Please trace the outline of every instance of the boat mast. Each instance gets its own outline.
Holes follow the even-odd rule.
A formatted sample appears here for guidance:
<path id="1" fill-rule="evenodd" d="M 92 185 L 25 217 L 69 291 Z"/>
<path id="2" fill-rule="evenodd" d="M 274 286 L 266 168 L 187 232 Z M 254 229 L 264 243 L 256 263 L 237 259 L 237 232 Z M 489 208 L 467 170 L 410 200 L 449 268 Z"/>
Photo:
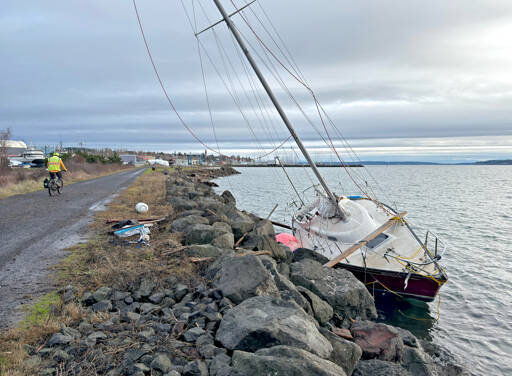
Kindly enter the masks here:
<path id="1" fill-rule="evenodd" d="M 338 213 L 342 218 L 346 218 L 346 214 L 342 208 L 338 205 L 338 201 L 336 197 L 330 189 L 311 157 L 296 133 L 292 125 L 273 92 L 249 51 L 242 39 L 241 36 L 223 7 L 219 0 L 213 0 L 218 9 L 231 32 L 232 32 L 239 45 L 257 76 L 289 131 L 299 148 L 305 158 L 331 201 L 335 206 Z"/>

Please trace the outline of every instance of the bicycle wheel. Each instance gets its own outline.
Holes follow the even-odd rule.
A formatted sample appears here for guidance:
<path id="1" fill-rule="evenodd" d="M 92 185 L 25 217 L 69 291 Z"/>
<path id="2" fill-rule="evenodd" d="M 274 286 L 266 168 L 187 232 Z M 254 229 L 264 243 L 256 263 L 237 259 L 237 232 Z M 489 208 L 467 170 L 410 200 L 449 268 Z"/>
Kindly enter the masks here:
<path id="1" fill-rule="evenodd" d="M 48 184 L 48 192 L 51 197 L 53 195 L 52 190 L 53 192 L 53 188 L 54 184 L 52 179 Z"/>

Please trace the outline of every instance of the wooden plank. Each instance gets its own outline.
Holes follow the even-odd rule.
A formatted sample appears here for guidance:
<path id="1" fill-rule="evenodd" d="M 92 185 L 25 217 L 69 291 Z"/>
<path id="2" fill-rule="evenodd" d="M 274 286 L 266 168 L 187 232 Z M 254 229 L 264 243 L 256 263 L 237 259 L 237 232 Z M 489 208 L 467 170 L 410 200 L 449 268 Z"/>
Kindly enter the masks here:
<path id="1" fill-rule="evenodd" d="M 390 219 L 371 233 L 357 243 L 353 245 L 346 250 L 335 258 L 324 264 L 324 266 L 331 268 L 356 251 L 367 244 L 372 240 L 392 226 L 401 217 L 405 216 L 408 212 L 402 212 L 396 217 Z"/>

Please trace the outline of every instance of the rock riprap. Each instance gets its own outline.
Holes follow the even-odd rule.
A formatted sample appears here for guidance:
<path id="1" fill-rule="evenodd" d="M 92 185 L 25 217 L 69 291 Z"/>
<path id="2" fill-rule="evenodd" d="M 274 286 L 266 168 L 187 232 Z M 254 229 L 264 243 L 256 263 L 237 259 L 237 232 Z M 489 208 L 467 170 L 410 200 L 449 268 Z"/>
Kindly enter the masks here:
<path id="1" fill-rule="evenodd" d="M 313 353 L 323 358 L 328 358 L 332 352 L 332 346 L 326 338 L 321 335 L 316 326 L 316 322 L 308 315 L 294 302 L 266 296 L 261 296 L 248 299 L 231 309 L 224 315 L 215 338 L 226 348 L 232 350 L 255 351 L 259 349 L 280 345 L 286 345 L 300 348 Z"/>
<path id="2" fill-rule="evenodd" d="M 343 369 L 330 361 L 321 358 L 307 351 L 293 347 L 285 346 L 276 346 L 265 349 L 261 349 L 253 353 L 241 351 L 234 351 L 232 361 L 233 365 L 233 369 L 243 375 L 256 375 L 311 376 L 344 376 L 346 375 Z"/>
<path id="3" fill-rule="evenodd" d="M 312 292 L 331 305 L 334 311 L 343 318 L 377 319 L 377 314 L 373 298 L 369 293 L 367 289 L 353 274 L 346 270 L 326 268 L 320 263 L 309 258 L 305 258 L 298 262 L 293 262 L 290 267 L 291 269 L 290 279 L 296 285 L 304 287 Z"/>

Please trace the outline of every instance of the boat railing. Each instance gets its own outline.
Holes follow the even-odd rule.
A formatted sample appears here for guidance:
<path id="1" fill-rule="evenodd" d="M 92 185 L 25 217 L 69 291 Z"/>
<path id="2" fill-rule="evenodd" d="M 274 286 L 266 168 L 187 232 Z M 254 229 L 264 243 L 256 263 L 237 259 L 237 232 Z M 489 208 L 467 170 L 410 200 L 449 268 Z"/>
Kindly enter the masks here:
<path id="1" fill-rule="evenodd" d="M 431 252 L 433 246 L 433 258 L 437 260 L 441 259 L 445 252 L 447 248 L 446 242 L 436 234 L 430 230 L 427 230 L 425 237 L 424 247 Z M 430 246 L 432 248 L 429 248 L 429 244 Z"/>

